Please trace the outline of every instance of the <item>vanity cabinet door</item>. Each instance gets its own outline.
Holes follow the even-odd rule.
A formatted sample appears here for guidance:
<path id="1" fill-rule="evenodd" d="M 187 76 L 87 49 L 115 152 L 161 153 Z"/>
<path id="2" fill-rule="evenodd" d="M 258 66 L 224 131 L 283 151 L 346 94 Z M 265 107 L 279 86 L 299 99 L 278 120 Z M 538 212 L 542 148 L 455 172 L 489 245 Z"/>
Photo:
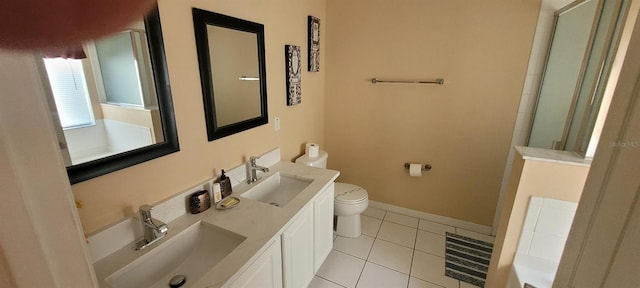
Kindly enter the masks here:
<path id="1" fill-rule="evenodd" d="M 314 202 L 314 275 L 318 270 L 332 249 L 333 245 L 333 230 L 334 208 L 334 183 L 331 183 L 329 187 L 320 193 L 318 197 Z"/>
<path id="2" fill-rule="evenodd" d="M 311 281 L 314 275 L 314 238 L 313 205 L 308 204 L 296 217 L 282 235 L 283 280 L 285 288 L 294 288 L 307 287 Z"/>
<path id="3" fill-rule="evenodd" d="M 281 246 L 280 239 L 278 237 L 266 251 L 230 286 L 232 288 L 282 288 L 282 269 Z"/>

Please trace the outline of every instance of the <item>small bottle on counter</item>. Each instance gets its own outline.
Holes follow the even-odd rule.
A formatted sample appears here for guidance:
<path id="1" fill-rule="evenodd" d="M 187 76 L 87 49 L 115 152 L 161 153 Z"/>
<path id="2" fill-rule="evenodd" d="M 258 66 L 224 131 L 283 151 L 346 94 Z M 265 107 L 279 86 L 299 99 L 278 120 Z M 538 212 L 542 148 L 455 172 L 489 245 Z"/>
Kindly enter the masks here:
<path id="1" fill-rule="evenodd" d="M 216 204 L 222 200 L 221 187 L 220 183 L 214 183 L 213 186 L 213 196 L 214 204 Z"/>
<path id="2" fill-rule="evenodd" d="M 221 175 L 219 178 L 219 183 L 221 187 L 221 190 L 222 198 L 224 198 L 232 194 L 232 190 L 231 181 L 225 174 L 225 170 L 221 170 Z"/>

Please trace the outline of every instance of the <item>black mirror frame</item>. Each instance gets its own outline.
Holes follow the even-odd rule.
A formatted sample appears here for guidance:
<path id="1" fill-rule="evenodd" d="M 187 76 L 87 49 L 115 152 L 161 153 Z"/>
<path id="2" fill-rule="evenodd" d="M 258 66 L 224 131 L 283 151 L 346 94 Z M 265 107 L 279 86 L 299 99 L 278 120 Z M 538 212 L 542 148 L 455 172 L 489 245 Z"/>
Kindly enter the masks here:
<path id="1" fill-rule="evenodd" d="M 264 25 L 192 7 L 195 37 L 196 42 L 202 89 L 208 140 L 211 141 L 269 123 L 268 122 L 265 52 L 264 35 Z M 211 68 L 211 58 L 209 54 L 209 43 L 207 29 L 207 25 L 212 25 L 246 32 L 255 33 L 257 36 L 257 43 L 260 85 L 261 116 L 234 123 L 220 127 L 217 123 L 213 88 L 214 84 Z"/>
<path id="2" fill-rule="evenodd" d="M 97 177 L 147 161 L 176 152 L 180 150 L 172 98 L 161 26 L 158 8 L 157 7 L 145 17 L 145 24 L 147 31 L 147 39 L 149 47 L 152 68 L 154 75 L 159 107 L 164 137 L 164 142 L 151 145 L 88 162 L 67 167 L 67 171 L 71 185 Z"/>

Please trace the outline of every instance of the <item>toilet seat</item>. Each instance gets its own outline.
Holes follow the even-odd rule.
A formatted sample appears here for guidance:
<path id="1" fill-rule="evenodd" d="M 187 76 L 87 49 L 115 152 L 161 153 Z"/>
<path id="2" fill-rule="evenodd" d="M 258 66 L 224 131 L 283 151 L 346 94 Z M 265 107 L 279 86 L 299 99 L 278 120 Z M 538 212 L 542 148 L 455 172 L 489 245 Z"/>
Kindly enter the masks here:
<path id="1" fill-rule="evenodd" d="M 368 201 L 368 194 L 366 190 L 359 186 L 351 184 L 335 182 L 334 197 L 336 203 L 352 205 L 360 204 L 364 202 Z"/>
<path id="2" fill-rule="evenodd" d="M 335 182 L 334 187 L 334 202 L 333 219 L 335 234 L 343 237 L 358 238 L 361 234 L 361 213 L 367 209 L 368 205 L 368 194 L 366 190 L 359 186 L 351 184 Z M 326 169 L 328 154 L 324 151 L 320 150 L 317 157 L 310 157 L 306 154 L 296 159 L 295 163 Z"/>

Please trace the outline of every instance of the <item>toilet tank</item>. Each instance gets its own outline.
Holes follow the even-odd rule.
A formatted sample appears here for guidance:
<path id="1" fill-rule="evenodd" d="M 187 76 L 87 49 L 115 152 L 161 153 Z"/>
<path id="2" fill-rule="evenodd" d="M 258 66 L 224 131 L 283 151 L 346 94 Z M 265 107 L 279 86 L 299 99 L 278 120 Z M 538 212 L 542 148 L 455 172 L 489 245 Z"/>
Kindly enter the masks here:
<path id="1" fill-rule="evenodd" d="M 310 157 L 306 154 L 299 157 L 295 160 L 295 163 L 326 169 L 328 154 L 328 153 L 322 150 L 320 150 L 318 154 L 318 157 Z"/>

